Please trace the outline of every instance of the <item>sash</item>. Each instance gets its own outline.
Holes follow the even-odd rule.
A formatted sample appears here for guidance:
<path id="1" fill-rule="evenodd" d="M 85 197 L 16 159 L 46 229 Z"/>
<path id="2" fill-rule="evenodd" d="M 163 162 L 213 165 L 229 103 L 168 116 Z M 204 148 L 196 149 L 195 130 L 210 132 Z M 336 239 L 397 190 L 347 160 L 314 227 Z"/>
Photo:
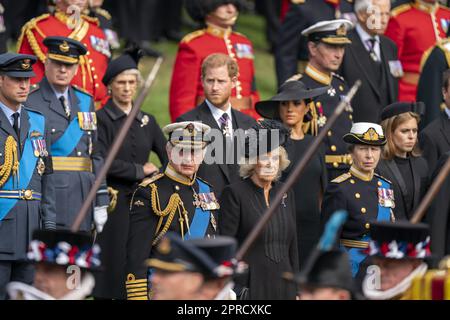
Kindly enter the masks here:
<path id="1" fill-rule="evenodd" d="M 360 267 L 360 265 L 367 256 L 364 252 L 365 249 L 357 248 L 349 248 L 341 245 L 341 247 L 345 249 L 348 253 L 352 270 L 352 277 L 356 277 Z M 377 217 L 376 221 L 390 221 L 390 207 L 385 207 L 380 204 L 380 201 L 378 201 L 378 210 Z M 390 184 L 380 178 L 378 179 L 379 185 L 381 182 L 381 188 L 387 189 L 391 188 Z M 370 242 L 370 236 L 366 235 L 359 240 L 360 241 Z"/>
<path id="2" fill-rule="evenodd" d="M 18 178 L 18 184 L 14 184 L 15 178 L 11 175 L 2 188 L 4 190 L 22 190 L 27 189 L 36 167 L 37 159 L 38 159 L 34 154 L 31 138 L 31 133 L 36 130 L 44 135 L 45 129 L 45 119 L 42 115 L 28 111 L 29 119 L 29 129 L 27 139 L 26 139 L 21 159 L 19 163 Z M 0 198 L 0 222 L 16 204 L 19 199 Z"/>
<path id="3" fill-rule="evenodd" d="M 76 147 L 84 133 L 80 127 L 77 113 L 67 128 L 64 133 L 56 142 L 51 145 L 51 152 L 52 156 L 59 157 L 66 157 L 70 155 Z M 81 103 L 79 105 L 81 112 L 89 112 L 90 110 L 91 97 L 86 94 L 73 90 L 73 91 Z"/>
<path id="4" fill-rule="evenodd" d="M 195 209 L 194 216 L 189 228 L 190 232 L 184 236 L 185 240 L 199 238 L 204 238 L 210 221 L 210 214 L 211 214 L 209 210 L 205 211 L 200 207 Z M 199 193 L 209 193 L 210 189 L 208 185 L 198 179 L 196 179 L 199 186 Z"/>

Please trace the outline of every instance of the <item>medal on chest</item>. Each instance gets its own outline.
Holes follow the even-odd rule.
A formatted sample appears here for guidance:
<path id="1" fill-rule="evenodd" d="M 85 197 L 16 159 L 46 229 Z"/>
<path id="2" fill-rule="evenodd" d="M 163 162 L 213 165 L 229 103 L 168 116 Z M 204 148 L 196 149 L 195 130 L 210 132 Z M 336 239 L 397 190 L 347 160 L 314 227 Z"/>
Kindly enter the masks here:
<path id="1" fill-rule="evenodd" d="M 78 112 L 78 117 L 79 125 L 82 130 L 88 131 L 97 130 L 97 120 L 95 112 Z"/>
<path id="2" fill-rule="evenodd" d="M 393 208 L 395 208 L 395 204 L 394 193 L 392 189 L 380 188 L 378 188 L 378 194 L 379 204 L 384 207 Z"/>
<path id="3" fill-rule="evenodd" d="M 336 89 L 334 87 L 330 87 L 327 92 L 328 95 L 332 97 L 334 97 L 336 94 Z"/>
<path id="4" fill-rule="evenodd" d="M 40 132 L 34 131 L 33 131 L 30 136 L 33 149 L 33 153 L 35 157 L 46 157 L 48 156 L 48 152 L 46 146 L 46 142 L 43 138 L 42 134 Z"/>

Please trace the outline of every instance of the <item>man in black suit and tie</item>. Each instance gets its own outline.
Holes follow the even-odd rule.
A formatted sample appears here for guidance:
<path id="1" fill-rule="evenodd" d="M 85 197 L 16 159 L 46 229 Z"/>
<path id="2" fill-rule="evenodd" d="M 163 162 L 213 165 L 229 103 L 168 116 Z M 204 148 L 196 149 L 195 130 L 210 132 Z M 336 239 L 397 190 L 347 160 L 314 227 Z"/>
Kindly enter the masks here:
<path id="1" fill-rule="evenodd" d="M 223 157 L 220 156 L 220 152 L 208 152 L 206 153 L 214 157 L 214 162 L 207 161 L 208 156 L 200 167 L 198 172 L 198 176 L 205 179 L 213 185 L 215 193 L 219 196 L 225 186 L 239 180 L 239 167 L 237 163 L 237 157 L 232 154 L 230 150 L 234 149 L 234 155 L 238 154 L 236 140 L 240 136 L 236 134 L 238 129 L 246 130 L 250 128 L 255 124 L 255 120 L 245 114 L 233 109 L 230 102 L 230 97 L 236 85 L 238 72 L 238 64 L 226 54 L 217 54 L 212 54 L 205 59 L 202 65 L 201 73 L 205 96 L 205 101 L 194 109 L 180 116 L 176 121 L 199 121 L 210 126 L 213 129 L 217 129 L 213 132 L 214 138 L 222 141 L 214 140 L 210 146 L 222 146 L 225 148 L 215 151 L 223 151 Z M 222 134 L 216 135 L 219 130 Z"/>
<path id="2" fill-rule="evenodd" d="M 390 0 L 355 0 L 354 7 L 358 22 L 355 28 L 349 35 L 352 43 L 346 50 L 340 73 L 351 85 L 358 79 L 362 80 L 362 86 L 353 99 L 352 104 L 354 110 L 353 117 L 355 122 L 371 122 L 378 123 L 382 108 L 396 101 L 398 96 L 398 79 L 402 74 L 401 64 L 398 60 L 397 48 L 393 41 L 383 35 L 386 29 L 390 15 Z"/>
<path id="3" fill-rule="evenodd" d="M 434 171 L 440 157 L 447 152 L 450 151 L 450 68 L 443 73 L 443 81 L 442 92 L 444 100 L 445 108 L 441 111 L 440 116 L 427 125 L 424 130 L 420 133 L 419 140 L 421 148 L 423 152 L 423 157 L 427 160 L 430 173 Z"/>

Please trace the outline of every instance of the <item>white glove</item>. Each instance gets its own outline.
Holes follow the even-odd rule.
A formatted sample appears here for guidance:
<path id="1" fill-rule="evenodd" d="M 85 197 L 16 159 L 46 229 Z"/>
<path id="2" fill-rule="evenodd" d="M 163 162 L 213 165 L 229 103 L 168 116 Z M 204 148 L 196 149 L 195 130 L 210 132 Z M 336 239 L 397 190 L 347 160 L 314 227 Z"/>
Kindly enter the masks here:
<path id="1" fill-rule="evenodd" d="M 94 220 L 97 232 L 100 233 L 102 232 L 104 226 L 108 219 L 107 206 L 103 206 L 99 207 L 95 207 L 94 210 Z"/>

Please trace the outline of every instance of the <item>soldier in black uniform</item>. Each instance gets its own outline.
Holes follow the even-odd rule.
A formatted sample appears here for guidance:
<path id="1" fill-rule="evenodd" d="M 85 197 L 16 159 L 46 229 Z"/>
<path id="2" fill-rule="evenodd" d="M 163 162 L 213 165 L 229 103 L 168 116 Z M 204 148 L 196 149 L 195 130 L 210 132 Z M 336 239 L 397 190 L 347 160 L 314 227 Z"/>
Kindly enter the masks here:
<path id="1" fill-rule="evenodd" d="M 216 210 L 220 208 L 216 197 L 210 185 L 196 176 L 199 166 L 203 159 L 208 142 L 205 133 L 210 130 L 210 127 L 198 122 L 188 121 L 171 124 L 163 128 L 164 133 L 169 134 L 169 141 L 166 148 L 169 159 L 165 172 L 144 180 L 135 191 L 131 199 L 130 226 L 127 247 L 127 277 L 126 286 L 128 299 L 145 300 L 149 298 L 147 281 L 148 273 L 143 261 L 151 256 L 152 249 L 168 231 L 174 231 L 180 234 L 185 239 L 209 237 L 217 234 L 217 223 Z"/>
<path id="2" fill-rule="evenodd" d="M 349 216 L 341 231 L 340 240 L 341 247 L 345 248 L 349 255 L 352 267 L 352 275 L 356 276 L 365 257 L 362 250 L 367 248 L 370 234 L 371 220 L 390 221 L 395 219 L 392 212 L 394 205 L 394 194 L 389 181 L 374 173 L 381 155 L 381 147 L 387 142 L 380 124 L 364 123 L 354 123 L 350 132 L 344 136 L 344 141 L 350 144 L 349 150 L 353 159 L 353 164 L 348 172 L 331 181 L 326 191 L 322 207 L 322 218 L 325 223 L 336 210 L 347 210 Z"/>
<path id="3" fill-rule="evenodd" d="M 239 264 L 234 263 L 237 246 L 237 241 L 231 237 L 221 236 L 183 241 L 178 234 L 170 232 L 160 242 L 151 258 L 146 261 L 147 266 L 155 269 L 151 279 L 155 300 L 236 300 L 236 295 L 232 289 L 233 287 L 232 277 L 243 271 Z"/>
<path id="4" fill-rule="evenodd" d="M 305 71 L 301 78 L 306 87 L 311 89 L 326 86 L 330 86 L 327 93 L 313 99 L 314 103 L 311 109 L 312 120 L 306 128 L 306 132 L 312 135 L 317 135 L 325 124 L 341 100 L 348 93 L 348 88 L 345 80 L 334 72 L 338 70 L 342 61 L 345 50 L 345 45 L 351 43 L 347 36 L 347 30 L 351 28 L 352 24 L 346 20 L 342 19 L 340 20 L 326 21 L 320 22 L 303 31 L 302 35 L 307 36 L 310 59 Z M 346 110 L 338 119 L 324 141 L 325 155 L 325 163 L 326 163 L 330 180 L 335 178 L 348 170 L 351 163 L 351 158 L 347 153 L 347 148 L 345 144 L 342 140 L 342 136 L 350 131 L 352 123 L 352 114 L 351 110 Z"/>
<path id="5" fill-rule="evenodd" d="M 310 26 L 318 22 L 328 20 L 343 18 L 347 18 L 356 22 L 356 18 L 353 13 L 353 7 L 352 0 L 343 0 L 337 5 L 333 3 L 337 1 L 319 0 L 296 1 L 292 0 L 291 6 L 280 28 L 278 36 L 278 41 L 276 45 L 276 50 L 275 57 L 278 85 L 279 86 L 288 78 L 297 73 L 297 64 L 298 60 L 308 61 L 308 51 L 306 41 L 299 36 L 301 32 Z"/>

